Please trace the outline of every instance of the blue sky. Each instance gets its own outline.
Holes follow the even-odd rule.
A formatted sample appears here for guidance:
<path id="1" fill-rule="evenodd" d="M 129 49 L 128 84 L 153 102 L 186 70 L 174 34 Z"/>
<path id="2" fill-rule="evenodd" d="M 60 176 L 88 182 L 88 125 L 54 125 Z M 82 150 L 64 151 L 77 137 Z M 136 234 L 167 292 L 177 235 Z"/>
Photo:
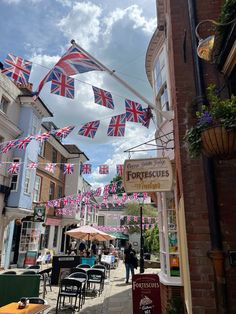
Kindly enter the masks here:
<path id="1" fill-rule="evenodd" d="M 145 56 L 148 45 L 156 26 L 156 13 L 155 0 L 92 0 L 88 1 L 74 0 L 1 0 L 0 5 L 1 16 L 6 18 L 0 18 L 0 27 L 3 31 L 1 38 L 0 60 L 3 62 L 8 52 L 34 62 L 30 79 L 36 89 L 39 82 L 47 72 L 47 68 L 52 68 L 69 46 L 72 38 L 92 55 L 111 69 L 115 69 L 118 75 L 152 102 L 153 98 L 152 91 L 146 77 L 145 68 Z M 109 137 L 105 134 L 112 115 L 124 113 L 125 109 L 124 100 L 127 98 L 141 103 L 145 107 L 142 101 L 118 83 L 106 73 L 98 72 L 92 72 L 76 75 L 76 94 L 74 100 L 50 94 L 50 84 L 46 84 L 40 96 L 54 114 L 53 122 L 59 127 L 70 125 L 77 126 L 66 142 L 76 144 L 89 158 L 94 170 L 93 174 L 86 177 L 87 181 L 96 186 L 106 184 L 116 174 L 116 164 L 122 163 L 129 156 L 123 151 L 155 137 L 154 123 L 148 130 L 139 124 L 131 123 L 126 124 L 125 138 Z M 115 104 L 115 110 L 104 108 L 94 103 L 91 84 L 112 92 Z M 98 119 L 102 120 L 94 140 L 77 135 L 78 130 L 84 123 Z M 109 164 L 111 175 L 99 175 L 97 167 L 101 164 Z M 131 158 L 137 158 L 151 156 L 149 152 L 143 152 L 139 154 L 133 154 Z"/>

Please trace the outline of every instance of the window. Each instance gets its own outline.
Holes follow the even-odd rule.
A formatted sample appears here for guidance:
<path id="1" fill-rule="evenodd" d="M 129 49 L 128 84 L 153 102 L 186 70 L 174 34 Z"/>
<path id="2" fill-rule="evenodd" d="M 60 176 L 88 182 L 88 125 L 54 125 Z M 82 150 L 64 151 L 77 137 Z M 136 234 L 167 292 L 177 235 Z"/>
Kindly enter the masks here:
<path id="1" fill-rule="evenodd" d="M 31 135 L 34 135 L 38 133 L 38 121 L 36 116 L 34 115 L 33 114 L 32 124 L 31 131 Z"/>
<path id="2" fill-rule="evenodd" d="M 64 165 L 67 161 L 65 157 L 61 156 L 60 170 L 63 172 L 64 172 Z"/>
<path id="3" fill-rule="evenodd" d="M 47 224 L 45 228 L 44 239 L 44 245 L 42 245 L 46 248 L 48 248 L 49 239 L 50 231 L 50 226 L 48 225 Z"/>
<path id="4" fill-rule="evenodd" d="M 57 247 L 58 232 L 58 226 L 55 226 L 54 229 L 54 234 L 53 243 L 53 247 Z"/>
<path id="5" fill-rule="evenodd" d="M 42 157 L 44 157 L 44 154 L 45 142 L 41 142 L 43 143 L 39 143 L 39 155 Z"/>
<path id="6" fill-rule="evenodd" d="M 159 200 L 159 227 L 160 249 L 161 273 L 161 277 L 164 276 L 165 280 L 171 282 L 180 281 L 180 269 L 179 250 L 178 231 L 176 215 L 175 201 L 174 190 L 169 192 L 163 192 L 158 194 Z"/>
<path id="7" fill-rule="evenodd" d="M 30 194 L 31 190 L 30 192 L 31 175 L 31 171 L 33 170 L 27 169 L 26 168 L 25 176 L 24 189 L 24 193 L 29 194 Z"/>
<path id="8" fill-rule="evenodd" d="M 50 182 L 49 196 L 49 200 L 53 200 L 55 195 L 55 183 L 54 182 Z"/>
<path id="9" fill-rule="evenodd" d="M 98 216 L 98 226 L 104 226 L 105 221 L 104 220 L 105 217 L 103 216 Z"/>
<path id="10" fill-rule="evenodd" d="M 53 148 L 52 149 L 52 163 L 57 163 L 57 150 Z"/>
<path id="11" fill-rule="evenodd" d="M 0 110 L 4 112 L 5 113 L 7 113 L 7 109 L 9 104 L 10 104 L 10 101 L 4 96 L 2 96 L 0 106 Z"/>
<path id="12" fill-rule="evenodd" d="M 18 185 L 18 175 L 20 174 L 12 174 L 11 179 L 11 191 L 17 191 Z M 13 161 L 15 163 L 19 163 L 20 161 L 20 159 L 18 158 L 14 158 Z"/>
<path id="13" fill-rule="evenodd" d="M 40 197 L 41 183 L 41 177 L 37 175 L 36 174 L 35 181 L 34 189 L 33 198 L 33 202 L 38 202 L 40 201 Z"/>
<path id="14" fill-rule="evenodd" d="M 62 186 L 58 186 L 58 198 L 64 197 L 63 196 L 63 187 Z"/>

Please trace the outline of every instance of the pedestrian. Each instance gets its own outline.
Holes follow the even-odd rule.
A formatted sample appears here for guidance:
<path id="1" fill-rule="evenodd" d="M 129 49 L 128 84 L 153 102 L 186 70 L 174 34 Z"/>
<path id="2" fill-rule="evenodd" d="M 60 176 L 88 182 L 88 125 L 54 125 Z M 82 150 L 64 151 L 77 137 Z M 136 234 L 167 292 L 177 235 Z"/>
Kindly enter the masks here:
<path id="1" fill-rule="evenodd" d="M 95 242 L 93 242 L 91 248 L 91 253 L 95 256 L 97 252 L 97 246 Z"/>
<path id="2" fill-rule="evenodd" d="M 82 240 L 79 245 L 79 251 L 81 256 L 83 256 L 84 251 L 86 250 L 86 246 L 83 240 Z"/>
<path id="3" fill-rule="evenodd" d="M 73 255 L 77 255 L 77 241 L 74 239 L 73 239 L 70 244 L 70 248 L 69 246 L 70 252 L 69 253 Z"/>
<path id="4" fill-rule="evenodd" d="M 124 250 L 124 260 L 126 271 L 126 283 L 130 282 L 129 281 L 129 273 L 131 272 L 132 277 L 134 274 L 134 268 L 136 268 L 136 253 L 134 249 L 132 248 L 132 244 L 130 244 L 127 246 L 129 247 Z"/>

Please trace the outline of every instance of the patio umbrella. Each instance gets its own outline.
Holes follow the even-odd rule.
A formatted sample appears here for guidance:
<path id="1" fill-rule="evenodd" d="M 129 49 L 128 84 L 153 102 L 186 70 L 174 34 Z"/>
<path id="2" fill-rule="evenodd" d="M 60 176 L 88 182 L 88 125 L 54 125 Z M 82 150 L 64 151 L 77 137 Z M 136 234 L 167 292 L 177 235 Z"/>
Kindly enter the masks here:
<path id="1" fill-rule="evenodd" d="M 96 241 L 101 241 L 114 240 L 115 238 L 115 237 L 110 235 L 95 228 L 88 225 L 84 225 L 86 226 L 81 226 L 81 227 L 70 230 L 65 233 L 66 234 L 74 238 L 84 240 L 91 241 L 98 240 Z"/>

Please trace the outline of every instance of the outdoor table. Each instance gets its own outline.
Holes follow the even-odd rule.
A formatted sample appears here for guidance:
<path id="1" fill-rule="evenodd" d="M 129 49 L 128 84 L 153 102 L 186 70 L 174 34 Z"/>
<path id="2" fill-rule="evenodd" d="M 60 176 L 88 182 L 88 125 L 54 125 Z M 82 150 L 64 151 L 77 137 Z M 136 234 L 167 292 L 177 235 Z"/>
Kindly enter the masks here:
<path id="1" fill-rule="evenodd" d="M 0 308 L 0 313 L 3 314 L 37 314 L 49 308 L 49 305 L 43 304 L 33 304 L 31 303 L 27 305 L 24 309 L 18 309 L 18 304 L 17 302 L 13 302 L 1 307 Z"/>

